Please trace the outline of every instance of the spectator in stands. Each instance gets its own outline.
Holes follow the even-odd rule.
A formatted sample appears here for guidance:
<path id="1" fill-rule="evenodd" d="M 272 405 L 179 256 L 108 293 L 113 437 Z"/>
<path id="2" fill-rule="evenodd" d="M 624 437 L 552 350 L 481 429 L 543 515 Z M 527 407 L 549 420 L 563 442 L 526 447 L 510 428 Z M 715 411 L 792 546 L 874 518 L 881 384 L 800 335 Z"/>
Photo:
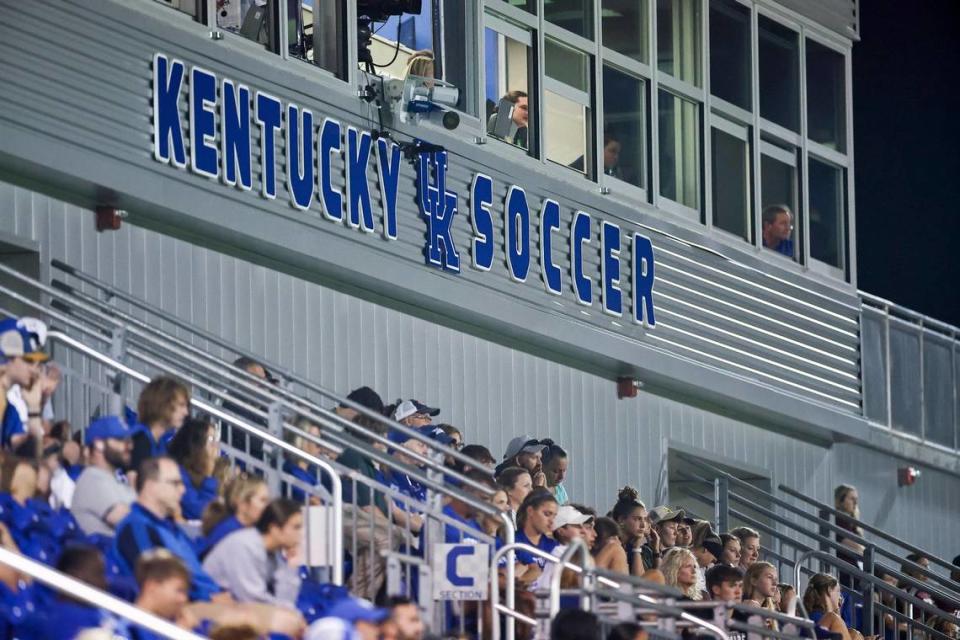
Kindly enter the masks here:
<path id="1" fill-rule="evenodd" d="M 321 428 L 302 415 L 294 422 L 294 426 L 311 437 L 306 437 L 290 429 L 284 430 L 284 440 L 300 451 L 315 457 L 332 461 L 336 460 L 337 453 L 313 440 L 321 437 Z M 310 487 L 315 487 L 323 481 L 323 485 L 329 490 L 332 485 L 317 467 L 304 458 L 285 452 L 284 457 L 283 472 L 291 476 Z M 301 502 L 307 502 L 307 492 L 298 485 L 290 483 L 287 490 L 290 497 Z M 315 496 L 311 496 L 310 503 L 319 504 L 319 499 Z"/>
<path id="2" fill-rule="evenodd" d="M 434 78 L 434 55 L 432 51 L 428 50 L 419 50 L 411 54 L 407 61 L 403 77 L 413 76 L 430 79 Z"/>
<path id="3" fill-rule="evenodd" d="M 488 514 L 483 514 L 478 521 L 482 530 L 489 535 L 497 538 L 504 524 L 501 517 Z M 510 503 L 505 490 L 501 487 L 497 487 L 496 491 L 489 499 L 490 504 L 502 513 L 510 514 Z"/>
<path id="4" fill-rule="evenodd" d="M 744 574 L 743 599 L 744 604 L 775 611 L 774 597 L 778 592 L 778 580 L 777 569 L 771 564 L 767 562 L 754 562 Z"/>
<path id="5" fill-rule="evenodd" d="M 430 407 L 416 400 L 412 400 L 399 401 L 392 414 L 393 419 L 400 423 L 413 428 L 418 428 L 423 427 L 432 423 L 432 418 L 441 413 L 439 408 Z"/>
<path id="6" fill-rule="evenodd" d="M 189 602 L 190 573 L 185 564 L 168 550 L 159 548 L 143 553 L 137 561 L 134 572 L 139 590 L 139 594 L 135 603 L 137 607 L 162 619 L 179 624 L 187 628 L 193 627 L 195 620 L 184 610 Z M 155 636 L 151 633 L 134 626 L 130 631 L 131 640 L 150 640 Z"/>
<path id="7" fill-rule="evenodd" d="M 374 390 L 367 386 L 362 386 L 352 391 L 346 396 L 346 400 L 363 407 L 377 414 L 383 415 L 385 410 L 384 404 L 381 398 Z M 346 420 L 352 421 L 360 414 L 357 410 L 344 404 L 340 404 L 333 410 L 337 415 Z"/>
<path id="8" fill-rule="evenodd" d="M 625 622 L 616 625 L 612 628 L 607 636 L 607 640 L 647 640 L 648 635 L 639 624 L 632 622 Z"/>
<path id="9" fill-rule="evenodd" d="M 238 368 L 255 377 L 265 381 L 271 384 L 276 384 L 280 381 L 260 362 L 252 358 L 245 356 L 241 356 L 234 361 L 233 366 Z"/>
<path id="10" fill-rule="evenodd" d="M 576 539 L 583 540 L 585 545 L 583 525 L 591 518 L 569 505 L 558 506 L 554 520 L 552 537 L 556 544 L 550 553 L 557 557 L 561 557 L 571 543 Z M 549 589 L 552 577 L 558 566 L 551 563 L 545 563 L 540 576 L 532 586 L 530 590 Z M 579 581 L 576 574 L 570 570 L 564 569 L 561 578 L 561 588 L 577 585 Z M 573 561 L 579 561 L 580 556 L 578 554 Z"/>
<path id="11" fill-rule="evenodd" d="M 633 487 L 625 486 L 618 492 L 618 500 L 609 514 L 617 523 L 621 529 L 622 535 L 621 539 L 623 548 L 627 555 L 630 575 L 641 576 L 648 570 L 657 568 L 659 559 L 660 551 L 655 537 L 648 542 L 647 511 L 645 505 L 639 498 L 638 492 Z"/>
<path id="12" fill-rule="evenodd" d="M 130 513 L 117 525 L 113 551 L 122 574 L 132 576 L 136 561 L 143 552 L 159 547 L 166 548 L 183 561 L 191 572 L 190 596 L 192 601 L 232 602 L 232 598 L 204 571 L 191 541 L 173 519 L 180 509 L 180 502 L 184 492 L 184 484 L 179 467 L 175 461 L 167 457 L 146 459 L 142 464 L 137 477 L 137 501 L 131 505 Z"/>
<path id="13" fill-rule="evenodd" d="M 131 432 L 118 416 L 106 416 L 96 420 L 87 427 L 85 435 L 88 465 L 78 479 L 71 506 L 71 510 L 78 524 L 84 533 L 112 536 L 116 526 L 128 513 L 136 497 L 134 492 L 120 476 L 131 464 Z"/>
<path id="14" fill-rule="evenodd" d="M 570 500 L 563 484 L 568 468 L 568 456 L 566 451 L 550 439 L 545 439 L 540 442 L 545 447 L 542 453 L 543 460 L 542 464 L 546 482 L 545 487 L 552 491 L 557 501 L 558 505 L 563 506 Z"/>
<path id="15" fill-rule="evenodd" d="M 720 535 L 723 548 L 719 561 L 732 567 L 739 567 L 741 558 L 741 546 L 739 538 L 730 533 L 724 533 Z"/>
<path id="16" fill-rule="evenodd" d="M 51 399 L 61 380 L 62 375 L 60 369 L 51 363 L 41 364 L 40 373 L 37 380 L 34 384 L 40 386 L 36 389 L 32 389 L 32 393 L 40 392 L 42 407 L 40 416 L 45 431 L 49 433 L 54 417 Z M 21 317 L 17 322 L 17 326 L 25 330 L 30 337 L 31 346 L 37 351 L 43 351 L 46 343 L 47 327 L 46 323 L 36 318 L 30 317 Z M 7 392 L 7 401 L 17 409 L 22 424 L 27 425 L 30 420 L 30 412 L 23 396 L 23 388 L 19 385 L 13 385 Z"/>
<path id="17" fill-rule="evenodd" d="M 621 174 L 619 164 L 620 154 L 622 150 L 622 144 L 615 134 L 609 131 L 605 131 L 603 138 L 603 171 L 605 175 L 621 178 Z M 582 172 L 586 172 L 584 164 L 584 156 L 580 154 L 568 167 Z"/>
<path id="18" fill-rule="evenodd" d="M 693 528 L 697 522 L 697 519 L 686 517 L 678 521 L 677 520 L 676 531 L 676 542 L 675 546 L 690 548 L 693 541 Z"/>
<path id="19" fill-rule="evenodd" d="M 665 505 L 661 505 L 651 510 L 649 514 L 660 543 L 660 548 L 664 550 L 677 546 L 677 526 L 684 518 L 685 513 L 682 509 L 677 510 Z"/>
<path id="20" fill-rule="evenodd" d="M 779 583 L 778 588 L 779 592 L 778 611 L 787 615 L 796 616 L 797 594 L 795 588 L 791 585 L 787 583 Z"/>
<path id="21" fill-rule="evenodd" d="M 715 565 L 706 571 L 705 580 L 707 594 L 711 600 L 739 603 L 742 599 L 743 585 L 743 573 L 736 567 L 721 563 Z"/>
<path id="22" fill-rule="evenodd" d="M 462 526 L 457 527 L 447 524 L 445 528 L 444 542 L 449 543 L 475 543 L 479 540 L 471 535 L 472 530 L 479 532 L 483 531 L 482 527 L 476 520 L 479 514 L 478 509 L 473 505 L 458 498 L 451 498 L 443 508 L 442 513 Z M 464 475 L 480 484 L 493 489 L 495 485 L 489 475 L 484 472 L 476 470 L 471 470 Z M 469 485 L 464 485 L 462 491 L 472 497 L 478 502 L 484 502 L 487 498 L 481 491 Z"/>
<path id="23" fill-rule="evenodd" d="M 545 489 L 536 489 L 529 494 L 520 507 L 517 516 L 517 527 L 516 542 L 529 545 L 549 554 L 557 546 L 557 542 L 551 537 L 554 527 L 554 521 L 558 510 L 558 506 L 551 492 Z M 545 558 L 525 552 L 518 551 L 516 556 L 518 563 L 525 565 L 529 568 L 522 579 L 529 584 L 541 574 L 546 563 Z M 535 570 L 532 565 L 536 566 L 540 570 Z"/>
<path id="24" fill-rule="evenodd" d="M 140 393 L 137 408 L 138 423 L 132 427 L 133 448 L 131 458 L 131 468 L 135 473 L 144 459 L 166 454 L 168 445 L 174 434 L 181 426 L 189 414 L 191 397 L 189 389 L 177 379 L 167 376 L 159 376 L 150 381 Z M 131 475 L 131 482 L 135 483 L 135 477 Z"/>
<path id="25" fill-rule="evenodd" d="M 201 520 L 205 507 L 218 496 L 221 483 L 226 473 L 229 460 L 225 458 L 220 458 L 220 438 L 216 427 L 207 419 L 188 417 L 169 444 L 169 456 L 179 464 L 185 489 L 181 502 L 182 517 L 188 520 Z"/>
<path id="26" fill-rule="evenodd" d="M 502 97 L 500 102 L 507 101 L 513 105 L 511 114 L 512 126 L 515 130 L 514 135 L 503 138 L 508 142 L 524 149 L 528 149 L 528 130 L 529 118 L 528 97 L 527 93 L 521 90 L 512 90 Z M 495 111 L 488 120 L 488 134 L 496 136 L 497 120 L 497 115 Z"/>
<path id="27" fill-rule="evenodd" d="M 55 606 L 51 606 L 42 618 L 41 625 L 43 629 L 42 638 L 74 638 L 81 630 L 104 627 L 113 628 L 117 622 L 116 618 L 104 610 L 89 605 L 82 601 L 72 598 L 64 591 L 56 596 Z M 102 591 L 107 591 L 105 560 L 97 548 L 89 545 L 73 545 L 64 549 L 55 566 L 56 570 Z"/>
<path id="28" fill-rule="evenodd" d="M 48 356 L 40 350 L 37 340 L 24 328 L 19 326 L 15 318 L 0 319 L 0 417 L 2 428 L 0 432 L 0 446 L 9 450 L 16 448 L 31 434 L 41 439 L 43 435 L 42 409 L 44 402 L 43 394 L 44 384 L 40 381 L 42 373 L 40 365 L 48 360 Z M 26 423 L 21 421 L 18 409 L 8 401 L 7 394 L 14 385 L 21 387 L 21 396 L 28 409 L 28 419 Z"/>
<path id="29" fill-rule="evenodd" d="M 401 470 L 385 465 L 381 465 L 378 474 L 378 481 L 407 497 L 421 503 L 426 503 L 427 487 Z M 417 460 L 410 456 L 409 451 L 424 457 L 430 453 L 427 443 L 394 429 L 389 435 L 390 440 L 399 446 L 394 449 L 393 456 L 398 462 L 416 468 L 422 466 Z M 423 525 L 423 519 L 419 511 L 412 507 L 410 501 L 395 498 L 390 505 L 392 519 L 401 527 L 408 527 L 415 534 L 419 533 Z"/>
<path id="30" fill-rule="evenodd" d="M 496 459 L 487 447 L 477 444 L 470 444 L 464 446 L 461 451 L 462 454 L 475 460 L 485 466 L 492 468 L 496 466 Z"/>
<path id="31" fill-rule="evenodd" d="M 731 534 L 737 537 L 740 542 L 741 555 L 739 568 L 746 573 L 750 566 L 759 560 L 760 544 L 760 534 L 754 529 L 743 526 L 732 530 Z"/>
<path id="32" fill-rule="evenodd" d="M 524 468 L 531 474 L 533 487 L 546 487 L 546 477 L 542 470 L 542 453 L 545 448 L 539 441 L 527 435 L 512 438 L 508 445 L 503 460 L 497 468 L 496 472 L 498 476 L 503 469 L 514 466 Z"/>
<path id="33" fill-rule="evenodd" d="M 676 588 L 682 592 L 684 596 L 692 600 L 702 600 L 702 591 L 698 586 L 697 561 L 692 552 L 684 547 L 673 547 L 667 549 L 664 554 L 660 569 L 664 576 L 666 584 Z"/>
<path id="34" fill-rule="evenodd" d="M 304 522 L 300 503 L 286 498 L 278 498 L 267 505 L 254 527 L 245 528 L 228 535 L 210 551 L 203 563 L 203 569 L 239 602 L 258 602 L 294 609 L 301 582 L 298 571 L 301 563 L 300 550 Z"/>
<path id="35" fill-rule="evenodd" d="M 384 623 L 382 631 L 384 640 L 422 640 L 425 632 L 425 625 L 421 617 L 418 605 L 408 598 L 401 596 L 394 596 L 387 599 L 386 607 L 390 613 L 388 620 Z"/>
<path id="36" fill-rule="evenodd" d="M 203 514 L 202 529 L 202 537 L 196 544 L 199 557 L 203 559 L 212 548 L 226 536 L 242 528 L 254 526 L 259 519 L 270 500 L 269 492 L 266 481 L 261 477 L 244 472 L 228 481 L 224 488 L 223 496 L 210 503 Z"/>
<path id="37" fill-rule="evenodd" d="M 529 471 L 521 467 L 508 467 L 501 468 L 496 477 L 497 485 L 505 491 L 507 495 L 509 503 L 509 509 L 512 519 L 516 524 L 518 510 L 523 502 L 533 489 L 533 485 L 531 475 Z"/>
<path id="38" fill-rule="evenodd" d="M 928 578 L 922 570 L 929 570 L 929 559 L 921 554 L 911 553 L 905 557 L 906 562 L 901 565 L 900 572 L 919 582 L 927 582 Z M 933 596 L 925 589 L 905 580 L 901 580 L 898 586 L 909 594 L 914 596 L 931 604 L 935 604 Z M 913 566 L 916 565 L 921 568 Z"/>
<path id="39" fill-rule="evenodd" d="M 550 626 L 550 640 L 601 640 L 600 624 L 596 614 L 578 609 L 562 609 L 556 616 Z"/>
<path id="40" fill-rule="evenodd" d="M 794 242 L 791 237 L 793 230 L 793 216 L 789 207 L 783 203 L 765 207 L 762 212 L 762 233 L 763 245 L 767 248 L 792 258 L 794 257 Z"/>
<path id="41" fill-rule="evenodd" d="M 862 640 L 862 636 L 858 631 L 849 629 L 840 614 L 840 608 L 842 600 L 841 589 L 838 581 L 830 575 L 824 574 L 816 574 L 810 578 L 803 599 L 804 607 L 813 622 L 819 627 L 833 634 L 838 634 L 842 640 Z"/>
<path id="42" fill-rule="evenodd" d="M 706 592 L 705 575 L 706 570 L 715 564 L 722 553 L 722 544 L 720 538 L 713 530 L 709 522 L 705 521 L 696 521 L 693 527 L 691 544 L 689 546 L 697 561 L 697 575 L 698 579 L 697 586 L 699 590 Z"/>
<path id="43" fill-rule="evenodd" d="M 390 612 L 386 609 L 376 608 L 366 600 L 351 597 L 339 601 L 331 607 L 326 616 L 315 621 L 308 628 L 303 640 L 327 640 L 336 639 L 365 640 L 376 640 L 380 639 L 381 625 L 389 618 Z"/>
<path id="44" fill-rule="evenodd" d="M 581 513 L 588 516 L 588 520 L 583 523 L 583 539 L 588 548 L 592 550 L 597 538 L 597 534 L 595 528 L 595 524 L 598 517 L 597 512 L 593 509 L 581 504 L 573 503 L 569 503 L 572 507 L 576 509 Z"/>
<path id="45" fill-rule="evenodd" d="M 628 575 L 630 574 L 627 555 L 622 542 L 623 533 L 619 524 L 613 519 L 609 517 L 598 517 L 594 524 L 596 538 L 591 550 L 596 567 Z"/>
<path id="46" fill-rule="evenodd" d="M 464 445 L 464 440 L 462 432 L 457 428 L 452 425 L 444 423 L 435 425 L 446 434 L 451 440 L 449 446 L 457 450 L 461 450 Z"/>
<path id="47" fill-rule="evenodd" d="M 834 507 L 846 516 L 836 515 L 836 522 L 837 526 L 859 537 L 863 537 L 863 529 L 856 523 L 860 520 L 859 497 L 856 487 L 844 484 L 836 486 L 834 493 Z M 837 557 L 841 560 L 862 569 L 862 556 L 864 549 L 863 545 L 837 532 L 836 539 L 843 548 L 837 550 Z M 857 582 L 853 576 L 847 572 L 840 571 L 839 578 L 841 586 L 853 588 Z"/>

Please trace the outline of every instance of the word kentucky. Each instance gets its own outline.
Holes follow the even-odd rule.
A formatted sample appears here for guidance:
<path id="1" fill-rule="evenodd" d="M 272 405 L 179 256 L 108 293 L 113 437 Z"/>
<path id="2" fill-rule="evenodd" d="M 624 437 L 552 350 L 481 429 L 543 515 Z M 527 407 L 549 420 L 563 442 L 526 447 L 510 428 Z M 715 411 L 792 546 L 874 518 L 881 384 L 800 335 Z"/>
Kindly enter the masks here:
<path id="1" fill-rule="evenodd" d="M 382 235 L 388 241 L 398 239 L 398 191 L 402 166 L 399 146 L 382 137 L 374 140 L 370 133 L 327 117 L 315 120 L 313 112 L 226 78 L 219 79 L 210 72 L 158 53 L 153 58 L 153 153 L 156 160 L 250 192 L 254 187 L 254 152 L 259 163 L 259 193 L 266 199 L 278 198 L 277 141 L 285 142 L 285 188 L 292 207 L 303 211 L 318 207 L 324 218 L 370 233 L 376 231 L 370 186 L 365 173 L 374 154 L 382 212 Z M 630 240 L 631 264 L 632 321 L 652 328 L 655 324 L 653 299 L 654 253 L 650 239 L 636 232 L 625 240 L 618 224 L 602 220 L 596 223 L 589 213 L 577 210 L 571 219 L 567 252 L 571 290 L 579 304 L 593 306 L 595 280 L 584 271 L 588 246 L 599 234 L 600 254 L 599 298 L 603 312 L 620 318 L 624 312 L 620 256 Z M 446 188 L 448 155 L 445 151 L 431 151 L 418 154 L 416 182 L 420 212 L 427 224 L 424 256 L 428 265 L 459 274 L 462 260 L 453 239 L 452 227 L 459 209 L 459 194 Z M 532 266 L 531 210 L 523 187 L 510 184 L 503 202 L 503 250 L 509 278 L 518 283 L 526 282 Z M 493 266 L 497 241 L 493 208 L 494 179 L 482 173 L 475 173 L 470 188 L 471 268 L 489 272 Z M 563 295 L 564 271 L 554 262 L 554 238 L 561 232 L 561 207 L 557 201 L 545 197 L 539 210 L 539 275 L 548 294 Z M 180 108 L 184 84 L 188 85 L 188 123 L 184 130 Z M 332 184 L 342 165 L 345 178 L 343 190 Z M 259 133 L 259 149 L 254 149 L 253 128 Z"/>

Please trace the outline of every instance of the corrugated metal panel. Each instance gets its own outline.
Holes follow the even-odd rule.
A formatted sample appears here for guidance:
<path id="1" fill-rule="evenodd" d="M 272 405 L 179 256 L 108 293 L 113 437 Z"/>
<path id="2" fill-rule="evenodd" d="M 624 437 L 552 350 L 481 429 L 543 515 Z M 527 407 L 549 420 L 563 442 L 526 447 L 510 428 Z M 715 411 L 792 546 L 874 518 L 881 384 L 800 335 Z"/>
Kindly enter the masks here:
<path id="1" fill-rule="evenodd" d="M 531 272 L 525 284 L 510 283 L 501 258 L 489 274 L 465 268 L 459 276 L 439 274 L 422 265 L 424 221 L 415 207 L 415 179 L 405 163 L 400 195 L 400 239 L 389 243 L 325 221 L 316 210 L 306 214 L 294 211 L 282 196 L 272 202 L 154 162 L 151 156 L 149 98 L 150 60 L 159 50 L 311 108 L 318 119 L 327 114 L 364 129 L 369 127 L 368 114 L 342 85 L 305 84 L 295 65 L 277 66 L 275 56 L 252 55 L 235 41 L 210 42 L 204 29 L 157 5 L 107 2 L 93 6 L 73 0 L 43 3 L 1 3 L 0 40 L 4 61 L 0 68 L 0 121 L 5 127 L 28 128 L 71 150 L 82 149 L 90 158 L 69 168 L 80 175 L 88 167 L 108 166 L 107 177 L 120 167 L 143 169 L 141 180 L 105 185 L 122 197 L 152 199 L 157 207 L 186 197 L 176 213 L 192 217 L 187 225 L 199 225 L 208 213 L 236 212 L 222 224 L 243 235 L 238 247 L 291 265 L 302 257 L 291 248 L 295 240 L 309 241 L 310 255 L 322 257 L 322 247 L 345 241 L 358 262 L 375 255 L 386 257 L 398 267 L 416 267 L 404 290 L 421 290 L 428 301 L 439 279 L 473 291 L 473 299 L 490 300 L 482 317 L 456 318 L 477 326 L 496 322 L 500 303 L 521 301 L 548 323 L 569 322 L 588 345 L 602 338 L 626 339 L 788 393 L 853 413 L 860 408 L 857 308 L 855 297 L 769 266 L 748 251 L 731 261 L 660 231 L 671 227 L 649 211 L 636 211 L 583 189 L 547 178 L 524 164 L 506 165 L 493 144 L 483 148 L 452 139 L 448 188 L 459 192 L 462 211 L 453 232 L 464 262 L 469 261 L 470 229 L 467 219 L 467 195 L 473 174 L 480 169 L 494 177 L 496 212 L 512 180 L 525 186 L 533 214 L 545 196 L 556 197 L 562 204 L 561 231 L 555 235 L 554 259 L 565 274 L 565 296 L 548 295 L 539 279 L 537 248 L 534 239 Z M 604 314 L 596 303 L 590 309 L 577 305 L 569 291 L 569 221 L 578 207 L 621 225 L 627 234 L 637 230 L 652 236 L 657 252 L 658 329 L 652 331 Z M 293 354 L 297 349 L 278 335 L 253 335 L 249 330 L 295 296 L 291 287 L 280 288 L 277 279 L 241 267 L 233 277 L 238 289 L 251 288 L 265 297 L 247 313 L 224 319 L 226 334 L 247 347 Z M 176 296 L 174 282 L 190 273 L 202 290 L 202 268 L 216 268 L 164 238 L 159 251 L 145 253 L 146 262 L 131 267 L 130 282 L 144 288 L 152 302 L 165 305 Z M 216 313 L 198 290 L 177 302 L 176 312 L 206 320 Z M 69 234 L 54 240 L 70 262 L 91 271 L 76 243 L 63 240 L 77 237 L 77 222 L 68 222 Z M 600 269 L 599 237 L 596 228 L 586 258 L 586 271 L 594 280 L 596 301 Z M 324 354 L 344 352 L 339 322 L 323 332 Z M 422 343 L 403 356 L 417 365 L 424 363 Z M 622 269 L 625 281 L 633 266 L 625 242 Z M 502 246 L 503 216 L 494 215 L 498 246 Z M 368 184 L 377 185 L 376 166 L 367 165 Z M 51 23 L 59 25 L 60 37 L 52 40 L 46 36 Z M 365 372 L 349 368 L 329 375 L 351 377 Z M 112 241 L 96 238 L 88 240 L 106 252 Z M 538 236 L 537 215 L 531 216 L 530 238 Z M 389 290 L 391 274 L 383 273 L 378 287 Z M 277 136 L 277 155 L 284 158 L 283 136 Z M 294 333 L 295 318 L 278 327 Z M 109 264 L 99 276 L 118 275 Z M 151 216 L 148 206 L 130 215 Z M 354 310 L 338 312 L 338 319 L 349 318 Z M 381 214 L 379 199 L 373 198 L 376 217 Z M 342 171 L 334 179 L 336 187 L 344 184 Z M 187 99 L 181 102 L 186 122 Z M 228 308 L 239 301 L 223 300 Z M 148 286 L 159 277 L 161 286 Z"/>

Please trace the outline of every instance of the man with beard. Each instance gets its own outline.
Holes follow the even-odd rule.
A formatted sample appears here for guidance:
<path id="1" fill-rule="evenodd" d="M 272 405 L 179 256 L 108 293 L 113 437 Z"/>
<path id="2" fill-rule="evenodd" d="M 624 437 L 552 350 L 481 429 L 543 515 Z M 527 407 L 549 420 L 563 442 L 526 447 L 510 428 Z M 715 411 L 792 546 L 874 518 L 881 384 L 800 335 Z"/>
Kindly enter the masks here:
<path id="1" fill-rule="evenodd" d="M 118 416 L 107 416 L 95 420 L 86 430 L 85 443 L 88 448 L 88 465 L 78 479 L 71 508 L 73 514 L 84 533 L 113 536 L 115 526 L 129 513 L 130 505 L 136 498 L 134 491 L 122 479 L 122 474 L 130 464 L 132 447 L 130 431 Z"/>

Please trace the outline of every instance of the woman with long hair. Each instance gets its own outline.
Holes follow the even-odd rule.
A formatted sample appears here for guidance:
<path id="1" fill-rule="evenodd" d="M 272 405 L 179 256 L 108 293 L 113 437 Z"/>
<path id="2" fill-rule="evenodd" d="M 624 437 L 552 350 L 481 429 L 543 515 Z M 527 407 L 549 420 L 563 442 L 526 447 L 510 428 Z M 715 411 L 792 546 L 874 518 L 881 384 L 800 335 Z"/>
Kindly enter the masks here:
<path id="1" fill-rule="evenodd" d="M 779 594 L 777 567 L 767 562 L 759 561 L 752 563 L 744 574 L 743 589 L 743 602 L 748 605 L 776 612 L 775 596 Z M 767 619 L 766 623 L 769 628 L 777 630 L 778 626 L 775 620 Z"/>
<path id="2" fill-rule="evenodd" d="M 803 599 L 804 608 L 812 621 L 818 626 L 834 634 L 838 634 L 844 640 L 862 640 L 862 636 L 858 631 L 849 629 L 839 613 L 842 600 L 840 584 L 837 579 L 827 574 L 816 574 L 810 578 Z"/>
<path id="3" fill-rule="evenodd" d="M 257 521 L 270 500 L 269 490 L 266 482 L 262 477 L 246 473 L 242 473 L 226 483 L 224 487 L 223 496 L 208 504 L 202 518 L 202 537 L 197 544 L 198 554 L 201 559 L 221 540 L 238 529 L 253 526 Z"/>
<path id="4" fill-rule="evenodd" d="M 555 498 L 548 490 L 540 488 L 531 492 L 522 503 L 517 513 L 517 530 L 515 541 L 534 547 L 546 553 L 551 553 L 558 543 L 552 538 L 554 521 L 558 508 Z M 529 584 L 539 577 L 547 561 L 541 556 L 522 551 L 516 553 L 517 562 L 528 566 L 528 570 L 523 574 L 522 581 Z"/>
<path id="5" fill-rule="evenodd" d="M 137 424 L 131 426 L 133 450 L 131 454 L 130 469 L 135 473 L 144 459 L 167 454 L 168 446 L 176 430 L 180 428 L 189 414 L 191 397 L 189 388 L 182 382 L 170 376 L 159 376 L 150 381 L 142 390 L 138 399 L 137 410 Z"/>
<path id="6" fill-rule="evenodd" d="M 527 469 L 520 467 L 508 467 L 500 471 L 496 478 L 497 485 L 504 490 L 508 498 L 510 515 L 516 525 L 520 507 L 533 488 L 533 483 L 531 474 Z"/>
<path id="7" fill-rule="evenodd" d="M 220 488 L 228 467 L 220 462 L 219 436 L 216 427 L 206 418 L 188 418 L 169 444 L 169 455 L 179 464 L 185 488 L 181 503 L 182 517 L 188 520 L 199 520 L 208 504 L 218 497 Z"/>
<path id="8" fill-rule="evenodd" d="M 845 515 L 836 515 L 836 525 L 841 528 L 859 537 L 863 537 L 863 529 L 857 524 L 860 518 L 859 497 L 857 489 L 851 485 L 841 484 L 834 489 L 834 505 L 835 509 Z M 836 552 L 838 559 L 862 569 L 862 557 L 864 546 L 838 532 L 835 540 L 844 548 L 838 548 Z M 855 579 L 851 574 L 841 571 L 839 575 L 840 586 L 855 587 Z"/>
<path id="9" fill-rule="evenodd" d="M 690 550 L 682 547 L 673 547 L 666 551 L 662 560 L 660 569 L 667 585 L 677 588 L 688 598 L 695 601 L 702 599 L 702 590 L 698 587 L 697 566 L 697 559 Z"/>
<path id="10" fill-rule="evenodd" d="M 629 575 L 629 568 L 626 554 L 621 539 L 623 534 L 621 528 L 616 521 L 608 517 L 598 517 L 594 523 L 594 529 L 597 536 L 591 551 L 595 564 L 598 568 Z"/>
<path id="11" fill-rule="evenodd" d="M 539 442 L 545 446 L 542 455 L 542 466 L 546 479 L 546 488 L 552 491 L 559 505 L 563 506 L 569 502 L 568 494 L 563 484 L 568 469 L 568 455 L 566 451 L 550 439 L 543 439 Z"/>

